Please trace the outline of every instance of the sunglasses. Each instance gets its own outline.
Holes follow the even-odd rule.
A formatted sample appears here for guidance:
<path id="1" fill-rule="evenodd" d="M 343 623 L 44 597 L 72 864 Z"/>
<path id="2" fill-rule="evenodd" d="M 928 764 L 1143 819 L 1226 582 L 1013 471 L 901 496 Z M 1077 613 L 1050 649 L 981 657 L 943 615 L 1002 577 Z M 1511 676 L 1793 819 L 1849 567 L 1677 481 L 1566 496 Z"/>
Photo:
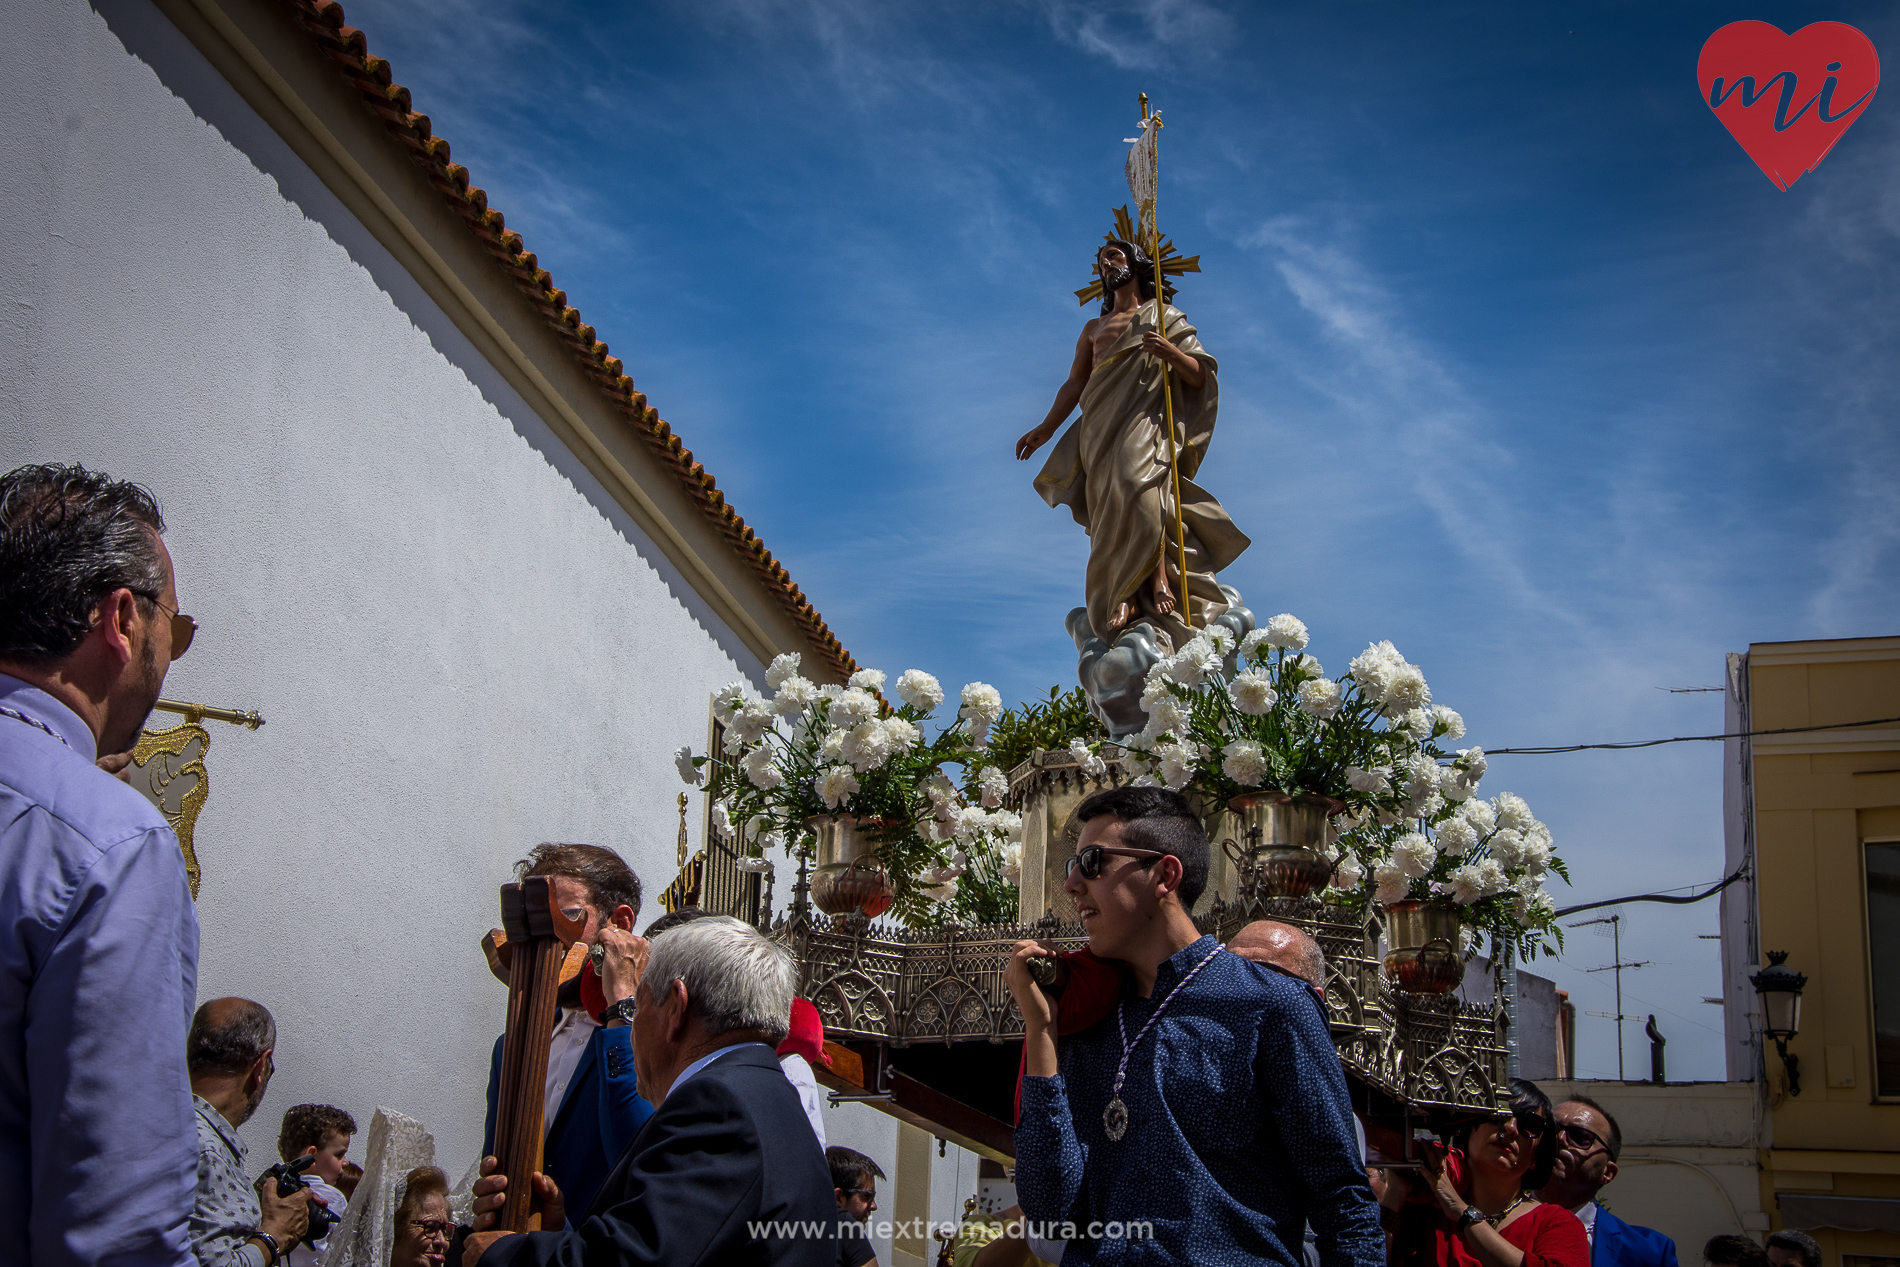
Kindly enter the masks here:
<path id="1" fill-rule="evenodd" d="M 843 1194 L 849 1196 L 859 1196 L 869 1199 L 875 1198 L 876 1194 L 875 1190 L 857 1189 L 839 1189 Z"/>
<path id="2" fill-rule="evenodd" d="M 1566 1123 L 1559 1126 L 1560 1137 L 1564 1143 L 1587 1153 L 1598 1147 L 1607 1147 L 1602 1138 L 1592 1131 L 1579 1125 Z"/>
<path id="3" fill-rule="evenodd" d="M 1169 856 L 1160 851 L 1101 845 L 1097 844 L 1085 847 L 1064 861 L 1064 876 L 1065 880 L 1079 873 L 1084 880 L 1098 879 L 1102 874 L 1105 856 L 1110 855 L 1140 858 L 1146 860 L 1140 865 L 1148 865 L 1159 858 Z"/>
<path id="4" fill-rule="evenodd" d="M 192 617 L 182 614 L 175 609 L 165 607 L 158 595 L 133 591 L 151 602 L 168 616 L 171 623 L 172 643 L 170 659 L 175 661 L 185 654 L 192 642 L 198 627 Z"/>
<path id="5" fill-rule="evenodd" d="M 1513 1110 L 1513 1117 L 1518 1133 L 1528 1138 L 1541 1138 L 1551 1126 L 1550 1120 L 1541 1113 L 1529 1110 Z"/>

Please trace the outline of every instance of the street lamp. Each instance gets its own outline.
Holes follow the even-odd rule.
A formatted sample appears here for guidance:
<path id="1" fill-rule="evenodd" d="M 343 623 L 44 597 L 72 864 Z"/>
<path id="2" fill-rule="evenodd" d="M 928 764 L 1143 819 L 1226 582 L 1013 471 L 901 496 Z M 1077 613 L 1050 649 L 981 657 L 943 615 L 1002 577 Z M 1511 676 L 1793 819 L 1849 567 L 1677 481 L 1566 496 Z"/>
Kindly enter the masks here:
<path id="1" fill-rule="evenodd" d="M 1786 966 L 1787 951 L 1772 951 L 1767 954 L 1769 965 L 1752 976 L 1751 982 L 1760 998 L 1764 1020 L 1763 1035 L 1774 1042 L 1787 1074 L 1790 1095 L 1799 1096 L 1798 1057 L 1789 1054 L 1786 1043 L 1799 1033 L 1802 992 L 1807 980 L 1805 975 Z"/>

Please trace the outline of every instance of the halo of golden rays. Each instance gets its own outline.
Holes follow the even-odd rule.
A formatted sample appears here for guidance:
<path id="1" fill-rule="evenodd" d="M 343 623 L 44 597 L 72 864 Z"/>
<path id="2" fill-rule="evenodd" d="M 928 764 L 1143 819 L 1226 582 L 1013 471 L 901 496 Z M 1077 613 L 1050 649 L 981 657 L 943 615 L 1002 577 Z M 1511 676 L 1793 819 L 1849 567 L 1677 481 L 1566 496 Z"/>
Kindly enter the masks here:
<path id="1" fill-rule="evenodd" d="M 1200 271 L 1199 256 L 1181 257 L 1170 238 L 1162 238 L 1159 250 L 1164 291 L 1164 299 L 1171 302 L 1176 290 L 1165 278 Z M 1136 243 L 1135 228 L 1126 205 L 1114 210 L 1115 233 L 1104 235 L 1104 242 L 1120 241 Z M 1087 306 L 1090 302 L 1100 300 L 1103 295 L 1103 280 L 1098 276 L 1090 285 L 1075 292 L 1080 306 Z"/>

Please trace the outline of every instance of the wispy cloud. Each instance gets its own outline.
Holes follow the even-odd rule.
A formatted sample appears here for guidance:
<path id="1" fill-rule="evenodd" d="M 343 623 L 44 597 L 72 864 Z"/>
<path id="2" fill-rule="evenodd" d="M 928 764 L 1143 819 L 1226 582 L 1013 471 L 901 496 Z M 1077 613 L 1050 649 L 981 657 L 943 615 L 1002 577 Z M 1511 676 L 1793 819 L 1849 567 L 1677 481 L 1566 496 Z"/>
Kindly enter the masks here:
<path id="1" fill-rule="evenodd" d="M 1121 69 L 1142 69 L 1217 57 L 1236 27 L 1233 19 L 1225 10 L 1199 0 L 1122 0 L 1118 3 L 1080 3 L 1075 0 L 1038 0 L 1050 29 L 1059 40 L 1088 54 L 1102 58 Z"/>

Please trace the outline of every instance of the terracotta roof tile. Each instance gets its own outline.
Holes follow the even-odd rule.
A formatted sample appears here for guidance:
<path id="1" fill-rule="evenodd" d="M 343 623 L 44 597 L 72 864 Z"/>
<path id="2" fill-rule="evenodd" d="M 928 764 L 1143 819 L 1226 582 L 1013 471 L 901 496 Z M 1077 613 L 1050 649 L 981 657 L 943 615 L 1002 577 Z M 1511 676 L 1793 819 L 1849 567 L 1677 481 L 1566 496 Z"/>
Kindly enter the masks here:
<path id="1" fill-rule="evenodd" d="M 857 664 L 764 544 L 727 501 L 713 479 L 625 373 L 623 363 L 584 321 L 516 231 L 508 230 L 501 212 L 489 206 L 486 192 L 471 183 L 469 170 L 451 160 L 449 142 L 433 134 L 430 118 L 414 111 L 410 91 L 394 81 L 388 60 L 369 54 L 364 33 L 345 24 L 343 6 L 335 0 L 284 0 L 296 17 L 359 93 L 365 106 L 406 150 L 450 206 L 565 343 L 581 367 L 682 484 L 685 490 L 805 633 L 812 648 L 842 676 L 854 672 Z"/>

